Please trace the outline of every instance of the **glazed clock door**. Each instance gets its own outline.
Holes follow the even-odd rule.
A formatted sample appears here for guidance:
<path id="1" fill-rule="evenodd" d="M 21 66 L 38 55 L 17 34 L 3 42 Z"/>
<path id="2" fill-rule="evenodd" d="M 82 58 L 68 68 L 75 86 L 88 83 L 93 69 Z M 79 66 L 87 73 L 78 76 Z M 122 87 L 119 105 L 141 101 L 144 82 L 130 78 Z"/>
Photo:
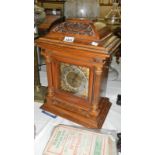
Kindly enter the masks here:
<path id="1" fill-rule="evenodd" d="M 78 97 L 86 99 L 88 98 L 89 82 L 90 69 L 87 67 L 80 66 L 67 63 L 65 63 L 61 62 L 59 66 L 60 80 L 60 84 L 59 86 L 61 91 L 63 91 L 71 94 Z"/>

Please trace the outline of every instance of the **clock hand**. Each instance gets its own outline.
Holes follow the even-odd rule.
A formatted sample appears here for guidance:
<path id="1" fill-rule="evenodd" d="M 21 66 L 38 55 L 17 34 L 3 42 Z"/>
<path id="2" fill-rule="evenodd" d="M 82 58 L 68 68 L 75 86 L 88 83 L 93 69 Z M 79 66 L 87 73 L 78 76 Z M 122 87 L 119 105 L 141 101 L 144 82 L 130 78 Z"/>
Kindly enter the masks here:
<path id="1" fill-rule="evenodd" d="M 76 78 L 78 74 L 75 74 L 73 78 L 72 79 L 72 83 L 75 79 L 76 81 Z"/>

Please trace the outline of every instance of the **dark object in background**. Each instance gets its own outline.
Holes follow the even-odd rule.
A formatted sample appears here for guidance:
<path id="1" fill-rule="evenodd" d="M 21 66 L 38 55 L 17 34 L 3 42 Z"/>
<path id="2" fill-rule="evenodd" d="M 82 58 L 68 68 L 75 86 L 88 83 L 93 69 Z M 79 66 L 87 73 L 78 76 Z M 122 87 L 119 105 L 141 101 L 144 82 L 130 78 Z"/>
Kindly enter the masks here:
<path id="1" fill-rule="evenodd" d="M 121 105 L 121 95 L 119 93 L 117 97 L 117 102 L 116 103 L 117 105 Z"/>
<path id="2" fill-rule="evenodd" d="M 118 141 L 117 142 L 117 146 L 118 152 L 121 152 L 121 133 L 117 133 Z"/>
<path id="3" fill-rule="evenodd" d="M 38 27 L 38 32 L 40 36 L 43 36 L 49 32 L 51 28 L 59 23 L 63 22 L 65 19 L 63 16 L 55 15 L 46 15 L 45 19 L 44 20 Z"/>

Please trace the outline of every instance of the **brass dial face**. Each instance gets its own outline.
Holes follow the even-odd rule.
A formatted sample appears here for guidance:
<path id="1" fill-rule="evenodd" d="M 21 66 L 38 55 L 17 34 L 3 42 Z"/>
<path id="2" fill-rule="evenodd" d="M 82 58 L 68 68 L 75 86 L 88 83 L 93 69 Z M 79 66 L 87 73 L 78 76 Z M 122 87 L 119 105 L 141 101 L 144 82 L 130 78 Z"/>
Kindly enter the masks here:
<path id="1" fill-rule="evenodd" d="M 78 66 L 65 63 L 61 63 L 60 65 L 61 79 L 61 89 L 68 92 L 72 93 L 72 94 L 80 97 L 84 97 L 87 98 L 88 96 L 88 89 L 89 73 L 89 68 L 85 67 Z"/>

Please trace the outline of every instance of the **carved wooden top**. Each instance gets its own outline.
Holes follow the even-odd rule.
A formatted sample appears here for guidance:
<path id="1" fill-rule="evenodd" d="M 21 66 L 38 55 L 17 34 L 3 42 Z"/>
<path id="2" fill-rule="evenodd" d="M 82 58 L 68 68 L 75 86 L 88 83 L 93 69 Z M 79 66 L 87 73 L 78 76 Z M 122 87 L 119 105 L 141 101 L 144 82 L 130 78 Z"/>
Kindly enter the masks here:
<path id="1" fill-rule="evenodd" d="M 43 44 L 53 45 L 59 47 L 68 47 L 77 49 L 82 50 L 93 51 L 91 52 L 106 54 L 107 56 L 112 54 L 120 44 L 120 39 L 112 33 L 112 31 L 103 24 L 95 21 L 82 19 L 68 19 L 64 22 L 60 23 L 52 28 L 48 34 L 47 34 L 36 42 Z M 66 37 L 73 38 L 73 41 L 69 41 L 65 40 Z"/>
<path id="2" fill-rule="evenodd" d="M 64 22 L 57 26 L 51 31 L 54 32 L 64 33 L 68 35 L 69 34 L 75 34 L 84 35 L 91 36 L 95 36 L 95 33 L 91 25 L 87 23 L 73 22 L 68 21 Z"/>
<path id="3" fill-rule="evenodd" d="M 64 22 L 57 25 L 53 28 L 52 28 L 47 36 L 48 38 L 57 39 L 55 40 L 60 40 L 64 38 L 66 36 L 74 37 L 78 43 L 79 40 L 84 43 L 85 42 L 99 41 L 101 38 L 109 33 L 111 33 L 110 29 L 106 27 L 106 26 L 101 23 L 102 24 L 96 24 L 96 22 L 95 21 L 81 18 L 77 19 L 68 19 Z"/>

